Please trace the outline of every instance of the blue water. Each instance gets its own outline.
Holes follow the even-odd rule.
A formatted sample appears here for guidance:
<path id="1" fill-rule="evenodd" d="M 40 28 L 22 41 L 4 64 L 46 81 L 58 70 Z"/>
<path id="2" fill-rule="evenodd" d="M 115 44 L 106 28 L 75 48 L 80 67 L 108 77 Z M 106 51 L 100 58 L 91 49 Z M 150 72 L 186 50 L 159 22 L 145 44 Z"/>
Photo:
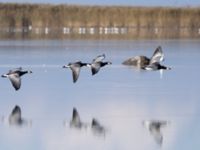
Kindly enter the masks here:
<path id="1" fill-rule="evenodd" d="M 20 67 L 33 71 L 33 74 L 24 75 L 22 78 L 22 85 L 20 91 L 15 91 L 8 79 L 0 78 L 0 115 L 7 118 L 16 104 L 21 106 L 23 117 L 33 121 L 32 126 L 21 128 L 11 127 L 4 122 L 0 123 L 0 148 L 10 150 L 10 149 L 31 150 L 64 150 L 68 149 L 79 150 L 86 150 L 90 149 L 101 150 L 121 150 L 144 149 L 153 150 L 157 149 L 186 150 L 191 149 L 198 150 L 200 146 L 199 140 L 200 136 L 200 95 L 199 91 L 200 87 L 199 81 L 200 73 L 200 42 L 197 40 L 161 40 L 115 41 L 104 40 L 100 41 L 96 40 L 65 40 L 25 41 L 20 40 L 16 41 L 0 41 L 0 73 L 2 74 L 13 68 Z M 121 63 L 128 58 L 138 55 L 145 55 L 151 57 L 154 50 L 158 45 L 162 46 L 165 56 L 165 61 L 162 63 L 172 68 L 170 71 L 164 71 L 162 78 L 159 72 L 155 71 L 152 72 L 140 71 L 135 68 L 124 66 Z M 64 65 L 79 60 L 86 62 L 91 62 L 93 58 L 105 52 L 107 61 L 112 61 L 113 65 L 102 68 L 98 74 L 92 76 L 89 68 L 83 67 L 78 80 L 75 84 L 72 81 L 72 75 L 70 70 L 61 68 Z M 62 124 L 70 121 L 73 107 L 77 108 L 83 121 L 89 123 L 93 117 L 97 118 L 102 125 L 107 129 L 107 133 L 105 137 L 97 136 L 92 133 L 90 129 L 78 131 Z M 148 131 L 143 127 L 141 121 L 152 119 L 166 120 L 170 122 L 168 126 L 162 129 L 164 139 L 162 147 L 158 146 Z"/>

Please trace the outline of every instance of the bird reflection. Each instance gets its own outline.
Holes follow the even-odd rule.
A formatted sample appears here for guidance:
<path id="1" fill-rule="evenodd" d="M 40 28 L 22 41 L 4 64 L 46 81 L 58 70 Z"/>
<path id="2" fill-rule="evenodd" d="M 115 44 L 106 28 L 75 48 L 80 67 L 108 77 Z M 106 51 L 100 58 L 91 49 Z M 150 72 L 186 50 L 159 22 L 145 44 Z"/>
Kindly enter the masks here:
<path id="1" fill-rule="evenodd" d="M 94 118 L 92 119 L 91 128 L 92 130 L 95 135 L 101 135 L 105 136 L 106 132 L 106 129 L 97 121 L 98 120 Z"/>
<path id="2" fill-rule="evenodd" d="M 17 104 L 13 109 L 11 113 L 7 119 L 4 117 L 1 118 L 1 121 L 5 123 L 8 123 L 9 126 L 15 126 L 19 127 L 26 126 L 32 126 L 32 122 L 31 120 L 27 120 L 23 118 L 22 117 L 21 109 Z"/>
<path id="3" fill-rule="evenodd" d="M 70 127 L 77 128 L 78 129 L 87 128 L 87 124 L 82 122 L 80 118 L 79 114 L 76 108 L 73 108 L 72 117 L 72 118 L 70 122 Z"/>
<path id="4" fill-rule="evenodd" d="M 21 116 L 21 109 L 17 104 L 12 111 L 9 117 L 9 124 L 11 125 L 15 125 L 13 124 L 18 125 L 22 125 L 24 121 L 23 120 Z"/>
<path id="5" fill-rule="evenodd" d="M 157 144 L 160 144 L 158 145 L 162 146 L 163 140 L 163 135 L 161 131 L 161 128 L 166 126 L 168 123 L 167 121 L 151 120 L 146 120 L 148 121 L 143 121 L 143 125 L 148 129 L 150 133 L 154 138 Z"/>

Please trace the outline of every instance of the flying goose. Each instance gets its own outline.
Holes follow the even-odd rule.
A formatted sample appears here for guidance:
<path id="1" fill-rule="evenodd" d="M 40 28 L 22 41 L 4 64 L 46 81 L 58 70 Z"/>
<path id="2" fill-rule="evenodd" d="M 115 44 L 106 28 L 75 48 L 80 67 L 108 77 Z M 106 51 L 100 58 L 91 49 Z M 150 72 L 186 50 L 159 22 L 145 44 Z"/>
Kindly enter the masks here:
<path id="1" fill-rule="evenodd" d="M 94 75 L 98 73 L 101 67 L 103 67 L 107 65 L 111 65 L 112 63 L 108 61 L 109 62 L 103 62 L 103 61 L 105 58 L 105 54 L 103 54 L 98 56 L 94 59 L 93 60 L 91 64 L 89 64 L 87 65 L 91 67 L 92 76 L 93 75 Z"/>
<path id="2" fill-rule="evenodd" d="M 73 80 L 74 83 L 77 81 L 79 76 L 81 67 L 85 66 L 89 66 L 88 65 L 87 63 L 83 63 L 80 61 L 76 61 L 78 62 L 70 63 L 68 65 L 64 65 L 63 68 L 70 68 L 72 72 Z"/>
<path id="3" fill-rule="evenodd" d="M 91 126 L 92 130 L 95 134 L 99 134 L 100 136 L 100 134 L 105 135 L 106 130 L 105 129 L 94 117 L 92 120 Z"/>
<path id="4" fill-rule="evenodd" d="M 16 91 L 20 89 L 21 85 L 21 76 L 23 76 L 23 75 L 28 73 L 32 73 L 32 71 L 26 71 L 22 70 L 21 66 L 20 68 L 14 69 L 15 70 L 10 70 L 7 74 L 3 74 L 2 77 L 10 79 L 11 82 Z"/>
<path id="5" fill-rule="evenodd" d="M 70 127 L 75 127 L 73 128 L 81 129 L 83 127 L 87 127 L 86 124 L 81 121 L 79 114 L 76 108 L 73 108 L 72 117 L 71 121 L 70 122 Z"/>
<path id="6" fill-rule="evenodd" d="M 154 138 L 157 144 L 159 144 L 161 146 L 163 142 L 163 136 L 161 130 L 161 128 L 166 126 L 168 123 L 167 121 L 163 121 L 151 120 L 146 120 L 148 121 L 143 121 L 143 125 L 148 129 L 150 133 Z"/>
<path id="7" fill-rule="evenodd" d="M 164 61 L 164 55 L 161 47 L 159 46 L 155 51 L 153 55 L 150 60 L 149 64 L 143 67 L 142 68 L 142 69 L 147 70 L 169 70 L 172 68 L 164 66 L 159 63 L 163 61 Z"/>
<path id="8" fill-rule="evenodd" d="M 141 66 L 141 69 L 151 71 L 160 71 L 160 76 L 161 80 L 163 76 L 163 70 L 171 70 L 171 68 L 160 64 L 160 62 L 164 60 L 164 55 L 162 51 L 161 47 L 158 47 L 155 51 L 152 57 L 147 65 Z"/>

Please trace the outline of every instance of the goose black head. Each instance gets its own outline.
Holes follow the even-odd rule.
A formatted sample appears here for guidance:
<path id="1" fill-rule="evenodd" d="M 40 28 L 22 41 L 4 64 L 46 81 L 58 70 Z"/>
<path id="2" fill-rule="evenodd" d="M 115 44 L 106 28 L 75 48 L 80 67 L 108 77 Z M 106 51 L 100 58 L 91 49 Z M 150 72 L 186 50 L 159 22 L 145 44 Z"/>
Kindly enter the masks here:
<path id="1" fill-rule="evenodd" d="M 7 74 L 3 74 L 2 76 L 1 74 L 1 77 L 6 78 L 9 76 Z"/>
<path id="2" fill-rule="evenodd" d="M 65 65 L 61 68 L 70 68 L 71 63 L 67 64 L 69 65 Z"/>

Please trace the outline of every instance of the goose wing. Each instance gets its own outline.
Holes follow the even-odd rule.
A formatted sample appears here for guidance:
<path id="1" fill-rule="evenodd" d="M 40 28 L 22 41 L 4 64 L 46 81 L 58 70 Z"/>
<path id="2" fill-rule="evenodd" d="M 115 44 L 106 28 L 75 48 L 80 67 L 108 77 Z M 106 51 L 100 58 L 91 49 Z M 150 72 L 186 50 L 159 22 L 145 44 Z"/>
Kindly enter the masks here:
<path id="1" fill-rule="evenodd" d="M 15 73 L 19 71 L 22 71 L 22 67 L 18 67 L 20 68 L 14 68 L 16 69 L 9 70 L 8 74 Z"/>
<path id="2" fill-rule="evenodd" d="M 164 54 L 161 47 L 159 46 L 154 52 L 152 58 L 151 56 L 150 64 L 158 62 L 158 63 L 164 60 Z"/>
<path id="3" fill-rule="evenodd" d="M 80 72 L 80 65 L 75 64 L 71 66 L 72 73 L 73 79 L 74 84 L 78 79 Z"/>
<path id="4" fill-rule="evenodd" d="M 10 80 L 12 84 L 15 89 L 15 90 L 19 90 L 21 85 L 21 80 L 20 76 L 16 73 L 14 74 L 10 74 L 8 77 Z"/>
<path id="5" fill-rule="evenodd" d="M 105 54 L 101 54 L 103 55 L 98 55 L 94 60 L 93 58 L 93 63 L 99 62 L 105 59 Z"/>
<path id="6" fill-rule="evenodd" d="M 92 75 L 94 75 L 99 72 L 100 68 L 101 68 L 100 63 L 93 63 L 91 66 Z"/>
<path id="7" fill-rule="evenodd" d="M 22 67 L 19 67 L 14 70 L 18 71 L 22 71 Z"/>

